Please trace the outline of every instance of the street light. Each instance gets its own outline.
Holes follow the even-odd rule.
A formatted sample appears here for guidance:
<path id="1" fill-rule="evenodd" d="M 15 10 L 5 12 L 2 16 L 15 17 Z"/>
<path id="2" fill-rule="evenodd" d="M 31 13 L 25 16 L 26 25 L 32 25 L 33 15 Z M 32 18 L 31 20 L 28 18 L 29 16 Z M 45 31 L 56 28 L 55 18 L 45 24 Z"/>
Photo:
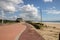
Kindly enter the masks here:
<path id="1" fill-rule="evenodd" d="M 42 10 L 40 8 L 40 10 L 41 22 L 42 24 Z"/>
<path id="2" fill-rule="evenodd" d="M 3 23 L 4 20 L 4 13 L 2 9 L 2 25 L 4 22 Z"/>

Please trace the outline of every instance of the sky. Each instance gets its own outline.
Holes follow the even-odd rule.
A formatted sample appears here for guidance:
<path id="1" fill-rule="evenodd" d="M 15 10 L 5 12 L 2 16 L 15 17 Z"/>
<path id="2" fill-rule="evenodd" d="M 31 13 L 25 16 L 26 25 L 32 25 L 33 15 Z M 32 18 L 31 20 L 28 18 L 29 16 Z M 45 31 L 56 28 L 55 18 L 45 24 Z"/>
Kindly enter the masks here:
<path id="1" fill-rule="evenodd" d="M 15 20 L 17 18 L 23 18 L 25 20 L 40 21 L 41 19 L 41 12 L 42 14 L 42 20 L 45 21 L 60 21 L 60 0 L 0 0 L 0 19 L 2 19 L 2 12 L 4 14 L 3 17 L 4 19 Z"/>

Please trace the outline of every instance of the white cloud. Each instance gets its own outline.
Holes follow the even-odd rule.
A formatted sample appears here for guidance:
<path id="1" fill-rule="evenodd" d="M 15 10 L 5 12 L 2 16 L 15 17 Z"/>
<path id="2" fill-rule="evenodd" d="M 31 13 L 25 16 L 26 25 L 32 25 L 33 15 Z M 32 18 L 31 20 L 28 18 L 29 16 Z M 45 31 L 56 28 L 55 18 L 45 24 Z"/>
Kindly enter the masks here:
<path id="1" fill-rule="evenodd" d="M 50 8 L 43 10 L 42 11 L 48 14 L 60 14 L 60 10 L 56 9 L 56 7 L 54 6 L 51 8 Z"/>
<path id="2" fill-rule="evenodd" d="M 0 10 L 2 10 L 6 13 L 7 12 L 11 13 L 9 12 L 16 12 L 17 9 L 18 11 L 19 9 L 20 13 L 19 17 L 21 17 L 26 20 L 31 20 L 35 21 L 39 20 L 40 22 L 40 15 L 38 14 L 39 12 L 38 13 L 38 8 L 33 5 L 34 4 L 30 5 L 31 4 L 26 5 L 22 5 L 22 7 L 19 5 L 19 6 L 17 5 L 22 3 L 22 4 L 25 3 L 21 0 L 0 0 Z M 11 20 L 18 18 L 16 16 L 12 16 L 8 17 L 6 15 L 6 19 L 13 19 Z"/>
<path id="3" fill-rule="evenodd" d="M 52 9 L 49 10 L 49 9 L 43 11 L 46 12 L 48 14 L 60 14 L 60 10 Z"/>
<path id="4" fill-rule="evenodd" d="M 15 15 L 8 18 L 10 20 L 16 20 L 17 18 L 17 16 Z"/>
<path id="5" fill-rule="evenodd" d="M 23 3 L 23 1 L 21 0 L 0 0 L 0 10 L 3 10 L 5 12 L 15 12 L 16 10 L 16 6 L 21 3 Z"/>
<path id="6" fill-rule="evenodd" d="M 34 21 L 39 20 L 40 22 L 40 17 L 38 13 L 39 13 L 38 10 L 33 4 L 31 5 L 27 4 L 29 5 L 24 5 L 24 6 L 20 8 L 21 13 L 20 16 L 21 17 L 26 20 L 33 20 Z"/>
<path id="7" fill-rule="evenodd" d="M 45 2 L 53 2 L 53 0 L 42 0 Z"/>
<path id="8" fill-rule="evenodd" d="M 49 10 L 54 9 L 56 9 L 56 7 L 54 6 L 50 8 L 48 8 Z"/>
<path id="9" fill-rule="evenodd" d="M 18 16 L 14 15 L 9 17 L 5 16 L 4 19 L 11 20 L 16 20 L 18 18 L 16 17 Z"/>

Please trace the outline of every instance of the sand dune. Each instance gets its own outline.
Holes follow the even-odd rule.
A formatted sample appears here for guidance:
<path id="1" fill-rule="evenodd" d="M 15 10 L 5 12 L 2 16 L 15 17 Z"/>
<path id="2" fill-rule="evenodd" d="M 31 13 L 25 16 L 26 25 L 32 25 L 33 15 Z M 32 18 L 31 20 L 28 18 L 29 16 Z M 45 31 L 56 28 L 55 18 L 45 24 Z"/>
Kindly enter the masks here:
<path id="1" fill-rule="evenodd" d="M 60 23 L 56 23 L 48 22 L 44 22 L 45 25 L 47 25 L 47 27 L 45 27 L 39 30 L 37 30 L 39 34 L 41 34 L 45 39 L 46 40 L 59 40 L 59 36 L 60 28 Z"/>

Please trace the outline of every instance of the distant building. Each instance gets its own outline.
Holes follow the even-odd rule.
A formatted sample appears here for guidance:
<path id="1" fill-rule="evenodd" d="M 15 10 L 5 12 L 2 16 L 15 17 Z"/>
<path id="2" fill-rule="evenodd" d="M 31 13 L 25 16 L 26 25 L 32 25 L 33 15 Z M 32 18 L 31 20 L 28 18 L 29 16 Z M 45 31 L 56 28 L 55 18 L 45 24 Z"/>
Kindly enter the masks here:
<path id="1" fill-rule="evenodd" d="M 16 22 L 22 22 L 24 20 L 22 18 L 18 18 L 17 17 Z"/>

